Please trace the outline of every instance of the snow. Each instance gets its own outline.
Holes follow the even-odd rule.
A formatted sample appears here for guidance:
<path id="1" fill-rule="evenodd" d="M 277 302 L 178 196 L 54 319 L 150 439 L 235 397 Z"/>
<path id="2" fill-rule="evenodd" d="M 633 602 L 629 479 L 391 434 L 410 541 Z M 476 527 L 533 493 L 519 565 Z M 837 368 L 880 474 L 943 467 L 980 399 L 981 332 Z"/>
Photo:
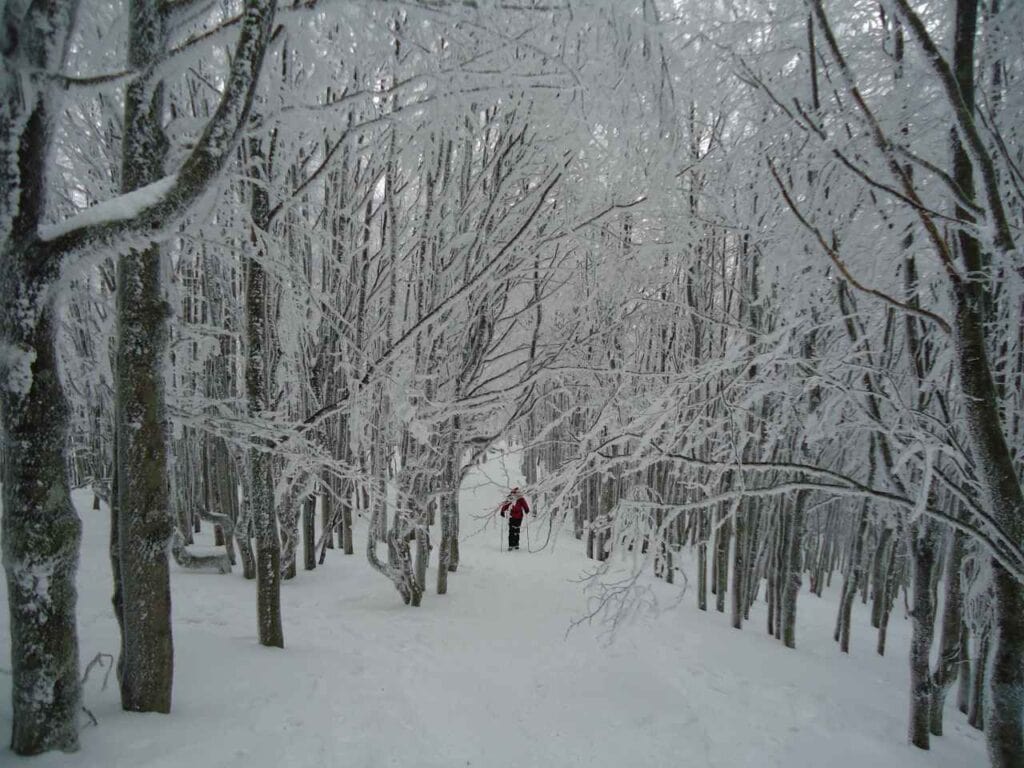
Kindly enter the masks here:
<path id="1" fill-rule="evenodd" d="M 76 229 L 83 227 L 128 220 L 136 216 L 143 210 L 161 201 L 175 184 L 177 177 L 176 172 L 153 183 L 86 208 L 77 214 L 55 224 L 39 227 L 39 236 L 44 241 L 52 241 Z"/>
<path id="2" fill-rule="evenodd" d="M 175 658 L 174 706 L 171 716 L 122 713 L 113 676 L 103 691 L 101 669 L 90 674 L 83 699 L 100 724 L 83 728 L 81 752 L 32 757 L 33 767 L 80 766 L 178 768 L 184 765 L 251 768 L 522 766 L 721 766 L 864 768 L 984 765 L 983 738 L 950 707 L 945 735 L 926 754 L 906 744 L 909 627 L 898 607 L 890 625 L 889 656 L 878 658 L 864 605 L 855 605 L 852 654 L 842 656 L 830 638 L 840 586 L 837 578 L 823 600 L 804 594 L 799 605 L 798 649 L 790 651 L 764 633 L 763 603 L 742 632 L 730 628 L 727 615 L 698 612 L 692 592 L 658 616 L 641 617 L 608 640 L 600 626 L 582 625 L 566 634 L 571 620 L 586 610 L 578 576 L 592 565 L 570 534 L 561 536 L 554 551 L 502 553 L 495 523 L 482 528 L 480 520 L 502 497 L 505 489 L 486 479 L 503 477 L 494 465 L 468 477 L 462 492 L 462 563 L 443 598 L 429 590 L 420 609 L 405 607 L 391 584 L 370 569 L 363 556 L 329 551 L 325 565 L 283 584 L 285 650 L 262 648 L 255 641 L 255 584 L 240 577 L 189 573 L 172 566 Z M 79 619 L 82 660 L 118 651 L 118 632 L 110 607 L 107 510 L 91 511 L 91 495 L 76 491 L 75 500 L 84 522 Z M 0 689 L 0 731 L 10 729 L 10 689 Z M 658 582 L 651 585 L 664 605 L 672 602 L 678 588 Z M 0 605 L 0 643 L 8 643 L 7 610 Z M 535 550 L 541 537 L 536 521 L 528 536 Z"/>

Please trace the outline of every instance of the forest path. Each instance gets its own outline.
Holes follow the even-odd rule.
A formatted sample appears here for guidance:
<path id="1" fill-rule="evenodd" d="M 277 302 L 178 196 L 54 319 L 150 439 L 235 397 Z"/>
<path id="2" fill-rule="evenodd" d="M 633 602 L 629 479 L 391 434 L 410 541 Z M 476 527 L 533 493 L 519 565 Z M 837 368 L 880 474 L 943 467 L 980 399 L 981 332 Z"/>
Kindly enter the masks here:
<path id="1" fill-rule="evenodd" d="M 863 606 L 856 605 L 853 654 L 843 657 L 830 640 L 838 584 L 823 598 L 801 597 L 797 651 L 787 650 L 763 632 L 763 608 L 758 605 L 746 630 L 733 630 L 724 614 L 697 612 L 691 591 L 672 609 L 679 588 L 653 582 L 652 593 L 667 610 L 637 618 L 608 639 L 602 626 L 584 624 L 566 634 L 572 619 L 587 609 L 578 578 L 592 564 L 569 534 L 542 552 L 502 552 L 496 518 L 487 516 L 504 494 L 507 478 L 492 482 L 478 472 L 463 487 L 462 561 L 443 598 L 434 594 L 435 568 L 421 608 L 404 607 L 390 583 L 370 570 L 362 555 L 347 557 L 330 550 L 325 565 L 283 585 L 285 650 L 267 649 L 255 644 L 255 586 L 236 573 L 224 577 L 172 571 L 176 671 L 173 715 L 131 715 L 121 712 L 114 680 L 101 691 L 102 671 L 92 671 L 84 701 L 100 722 L 83 730 L 82 751 L 75 755 L 50 754 L 24 762 L 0 751 L 0 765 L 180 768 L 377 768 L 625 766 L 881 768 L 979 766 L 985 762 L 981 737 L 950 710 L 946 734 L 928 755 L 905 745 L 908 622 L 894 615 L 889 657 L 877 658 Z M 109 606 L 108 512 L 89 510 L 87 494 L 75 493 L 84 526 L 79 622 L 84 661 L 99 652 L 116 653 L 119 635 Z M 10 690 L 0 687 L 0 730 L 10 728 Z M 0 605 L 0 658 L 8 658 L 7 609 Z M 535 550 L 546 530 L 542 519 L 529 529 Z"/>

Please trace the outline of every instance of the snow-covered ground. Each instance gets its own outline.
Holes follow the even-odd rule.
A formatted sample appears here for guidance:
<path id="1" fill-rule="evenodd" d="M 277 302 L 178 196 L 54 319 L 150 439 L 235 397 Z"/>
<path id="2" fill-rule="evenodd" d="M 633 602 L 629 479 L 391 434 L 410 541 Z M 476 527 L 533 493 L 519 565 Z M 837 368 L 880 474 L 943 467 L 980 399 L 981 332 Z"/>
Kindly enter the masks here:
<path id="1" fill-rule="evenodd" d="M 462 496 L 462 563 L 443 598 L 430 592 L 419 609 L 404 607 L 390 583 L 370 570 L 363 556 L 329 551 L 326 564 L 283 585 L 285 650 L 261 648 L 255 641 L 255 585 L 236 574 L 221 576 L 173 571 L 175 667 L 174 706 L 171 716 L 122 713 L 114 680 L 102 691 L 103 670 L 93 670 L 86 685 L 85 702 L 100 724 L 83 728 L 81 752 L 18 760 L 8 751 L 0 752 L 0 765 L 192 768 L 384 767 L 625 766 L 881 768 L 909 766 L 960 767 L 985 765 L 982 739 L 950 708 L 945 736 L 935 740 L 930 754 L 906 745 L 908 623 L 899 614 L 892 620 L 888 657 L 877 658 L 864 607 L 857 603 L 852 654 L 843 656 L 831 639 L 838 585 L 822 599 L 804 595 L 799 606 L 798 650 L 788 650 L 765 634 L 761 605 L 744 631 L 733 630 L 724 614 L 698 612 L 692 591 L 675 607 L 620 628 L 610 643 L 601 626 L 582 625 L 566 635 L 571 620 L 586 610 L 578 579 L 591 565 L 572 536 L 561 536 L 552 552 L 500 552 L 498 529 L 475 518 L 501 500 L 505 474 L 493 465 L 467 479 Z M 108 512 L 89 509 L 90 496 L 75 494 L 85 525 L 80 578 L 79 625 L 83 663 L 100 653 L 116 654 L 119 634 L 110 609 L 111 578 L 107 550 Z M 0 678 L 9 675 L 8 610 L 0 605 Z M 10 733 L 10 686 L 0 685 L 0 731 Z M 678 589 L 658 583 L 654 589 L 667 606 Z"/>

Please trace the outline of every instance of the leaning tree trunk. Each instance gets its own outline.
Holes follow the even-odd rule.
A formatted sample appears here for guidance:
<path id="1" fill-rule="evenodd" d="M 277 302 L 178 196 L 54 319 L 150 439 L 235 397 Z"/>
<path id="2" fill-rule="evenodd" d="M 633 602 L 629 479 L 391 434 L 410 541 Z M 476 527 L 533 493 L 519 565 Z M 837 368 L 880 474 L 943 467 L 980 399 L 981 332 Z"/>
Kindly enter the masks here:
<path id="1" fill-rule="evenodd" d="M 981 496 L 988 513 L 1012 543 L 1024 542 L 1024 490 L 1007 438 L 1000 409 L 1000 394 L 989 357 L 987 327 L 993 299 L 989 285 L 976 274 L 998 279 L 994 270 L 995 254 L 986 253 L 973 234 L 974 215 L 957 205 L 957 218 L 969 225 L 958 230 L 956 243 L 968 277 L 951 281 L 955 310 L 953 340 L 970 449 L 976 465 Z M 995 595 L 985 717 L 987 752 L 993 768 L 1023 768 L 1024 756 L 1024 585 L 993 557 L 992 580 Z M 974 44 L 977 28 L 978 0 L 957 0 L 952 71 L 946 74 L 955 77 L 955 96 L 951 100 L 958 126 L 952 133 L 954 180 L 964 200 L 975 201 L 973 160 L 978 162 L 990 219 L 995 226 L 994 242 L 1003 255 L 1013 254 L 1015 246 L 1004 216 L 992 162 L 976 131 L 974 119 Z M 971 152 L 964 146 L 963 137 L 971 146 Z"/>
<path id="2" fill-rule="evenodd" d="M 987 352 L 983 319 L 986 296 L 979 283 L 960 283 L 953 288 L 956 306 L 955 347 L 971 450 L 977 469 L 982 498 L 993 519 L 1012 543 L 1024 540 L 1024 495 L 1013 458 L 1004 434 L 998 396 Z M 1024 764 L 1024 680 L 1024 587 L 996 558 L 992 559 L 992 579 L 995 597 L 985 721 L 989 759 L 995 768 L 1021 768 Z"/>

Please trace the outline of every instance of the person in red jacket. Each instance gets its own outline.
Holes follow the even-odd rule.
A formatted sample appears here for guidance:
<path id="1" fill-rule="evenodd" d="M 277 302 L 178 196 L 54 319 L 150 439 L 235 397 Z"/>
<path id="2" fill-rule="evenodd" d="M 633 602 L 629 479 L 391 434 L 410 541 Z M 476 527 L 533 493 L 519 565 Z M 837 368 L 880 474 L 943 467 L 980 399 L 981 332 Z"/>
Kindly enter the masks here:
<path id="1" fill-rule="evenodd" d="M 501 508 L 501 517 L 509 517 L 508 550 L 519 550 L 520 529 L 525 514 L 529 514 L 530 510 L 527 502 L 521 493 L 519 487 L 513 487 Z"/>

